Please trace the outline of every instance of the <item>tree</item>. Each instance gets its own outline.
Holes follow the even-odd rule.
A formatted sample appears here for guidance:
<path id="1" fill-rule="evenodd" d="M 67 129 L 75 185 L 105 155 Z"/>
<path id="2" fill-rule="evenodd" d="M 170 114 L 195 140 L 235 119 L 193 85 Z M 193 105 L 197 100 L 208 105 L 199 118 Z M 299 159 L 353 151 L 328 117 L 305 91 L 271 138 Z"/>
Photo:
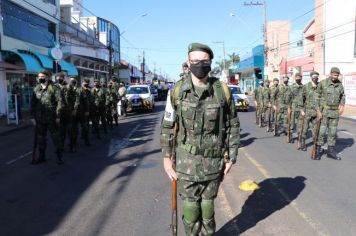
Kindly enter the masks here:
<path id="1" fill-rule="evenodd" d="M 230 58 L 226 59 L 225 60 L 226 70 L 235 64 L 240 62 L 240 58 L 238 54 L 234 53 L 231 54 L 227 56 Z M 219 74 L 224 68 L 224 60 L 220 60 L 222 61 L 218 61 L 215 63 L 219 66 L 213 69 L 213 71 L 218 71 L 219 68 Z"/>

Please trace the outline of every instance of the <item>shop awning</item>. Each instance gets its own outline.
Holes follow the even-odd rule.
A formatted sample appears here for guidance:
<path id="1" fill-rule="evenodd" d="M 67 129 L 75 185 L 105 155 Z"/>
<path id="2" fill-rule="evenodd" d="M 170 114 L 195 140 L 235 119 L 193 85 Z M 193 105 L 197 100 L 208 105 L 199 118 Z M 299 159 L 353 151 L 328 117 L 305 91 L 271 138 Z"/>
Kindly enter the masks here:
<path id="1" fill-rule="evenodd" d="M 24 68 L 13 64 L 2 61 L 0 61 L 0 69 L 13 70 L 24 70 Z"/>
<path id="2" fill-rule="evenodd" d="M 35 55 L 41 63 L 43 68 L 50 69 L 54 68 L 53 67 L 53 59 L 48 56 L 42 54 L 37 52 L 32 51 L 28 52 L 31 53 Z"/>
<path id="3" fill-rule="evenodd" d="M 41 64 L 40 63 L 37 58 L 33 55 L 26 53 L 15 51 L 4 51 L 3 56 L 4 54 L 4 59 L 6 59 L 14 55 L 18 56 L 23 62 L 25 66 L 26 71 L 31 72 L 38 73 L 42 68 Z"/>
<path id="4" fill-rule="evenodd" d="M 72 64 L 62 59 L 60 62 L 60 63 L 62 70 L 67 71 L 68 75 L 71 76 L 76 76 L 78 75 L 78 71 L 76 67 Z"/>

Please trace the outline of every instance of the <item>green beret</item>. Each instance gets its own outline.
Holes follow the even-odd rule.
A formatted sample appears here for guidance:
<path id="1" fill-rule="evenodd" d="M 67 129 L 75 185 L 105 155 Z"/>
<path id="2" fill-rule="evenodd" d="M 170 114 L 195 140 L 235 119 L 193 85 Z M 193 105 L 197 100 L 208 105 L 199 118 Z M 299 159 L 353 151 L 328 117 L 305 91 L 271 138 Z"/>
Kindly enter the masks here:
<path id="1" fill-rule="evenodd" d="M 197 43 L 191 43 L 188 47 L 188 54 L 193 51 L 202 51 L 208 53 L 210 57 L 210 59 L 213 59 L 214 55 L 213 52 L 209 46 L 203 44 Z"/>
<path id="2" fill-rule="evenodd" d="M 336 73 L 340 74 L 340 71 L 338 67 L 332 67 L 330 71 L 330 73 Z"/>
<path id="3" fill-rule="evenodd" d="M 91 81 L 87 78 L 86 77 L 83 81 L 83 83 L 88 83 L 89 85 L 90 82 Z"/>
<path id="4" fill-rule="evenodd" d="M 51 75 L 51 72 L 49 70 L 45 69 L 41 69 L 38 73 L 39 75 L 40 73 L 46 75 L 48 77 L 52 76 Z"/>
<path id="5" fill-rule="evenodd" d="M 312 77 L 314 75 L 318 75 L 319 77 L 319 73 L 315 71 L 311 71 L 310 73 L 310 77 Z"/>
<path id="6" fill-rule="evenodd" d="M 279 79 L 278 78 L 274 78 L 273 81 L 278 81 L 279 83 Z"/>
<path id="7" fill-rule="evenodd" d="M 270 81 L 268 80 L 266 80 L 266 84 L 269 85 L 270 83 Z"/>
<path id="8" fill-rule="evenodd" d="M 59 72 L 54 75 L 57 77 L 65 77 L 66 74 L 63 72 Z"/>
<path id="9" fill-rule="evenodd" d="M 185 61 L 182 65 L 182 67 L 188 67 L 188 65 Z"/>
<path id="10" fill-rule="evenodd" d="M 302 74 L 301 73 L 297 73 L 296 72 L 295 77 L 302 77 Z"/>

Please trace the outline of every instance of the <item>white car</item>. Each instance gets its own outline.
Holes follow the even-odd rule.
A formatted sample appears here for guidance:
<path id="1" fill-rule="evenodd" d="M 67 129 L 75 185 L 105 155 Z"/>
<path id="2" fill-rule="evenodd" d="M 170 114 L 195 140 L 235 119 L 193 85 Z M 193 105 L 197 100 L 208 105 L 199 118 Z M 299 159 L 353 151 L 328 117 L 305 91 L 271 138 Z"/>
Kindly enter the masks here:
<path id="1" fill-rule="evenodd" d="M 127 111 L 138 110 L 146 110 L 153 111 L 155 106 L 154 100 L 154 96 L 151 92 L 150 86 L 145 84 L 139 84 L 137 85 L 129 85 L 127 88 L 126 93 L 127 107 Z"/>
<path id="2" fill-rule="evenodd" d="M 235 102 L 235 107 L 236 105 L 237 110 L 242 111 L 246 111 L 246 113 L 249 109 L 249 102 L 248 97 L 244 94 L 239 86 L 235 85 L 228 85 L 228 86 L 230 89 L 232 95 Z"/>

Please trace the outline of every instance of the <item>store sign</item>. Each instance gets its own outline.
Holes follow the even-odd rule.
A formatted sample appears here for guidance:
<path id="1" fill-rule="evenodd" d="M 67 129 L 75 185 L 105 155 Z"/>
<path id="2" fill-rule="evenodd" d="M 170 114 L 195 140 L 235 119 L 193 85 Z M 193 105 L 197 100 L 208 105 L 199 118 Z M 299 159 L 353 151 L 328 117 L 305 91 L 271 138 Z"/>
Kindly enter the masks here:
<path id="1" fill-rule="evenodd" d="M 348 75 L 344 76 L 343 83 L 345 92 L 346 100 L 346 104 L 349 105 L 356 106 L 356 75 L 354 75 L 346 76 Z"/>
<path id="2" fill-rule="evenodd" d="M 49 52 L 48 53 L 51 58 L 55 60 L 61 60 L 63 57 L 63 53 L 60 48 L 58 44 L 55 47 L 51 48 L 49 48 Z"/>

